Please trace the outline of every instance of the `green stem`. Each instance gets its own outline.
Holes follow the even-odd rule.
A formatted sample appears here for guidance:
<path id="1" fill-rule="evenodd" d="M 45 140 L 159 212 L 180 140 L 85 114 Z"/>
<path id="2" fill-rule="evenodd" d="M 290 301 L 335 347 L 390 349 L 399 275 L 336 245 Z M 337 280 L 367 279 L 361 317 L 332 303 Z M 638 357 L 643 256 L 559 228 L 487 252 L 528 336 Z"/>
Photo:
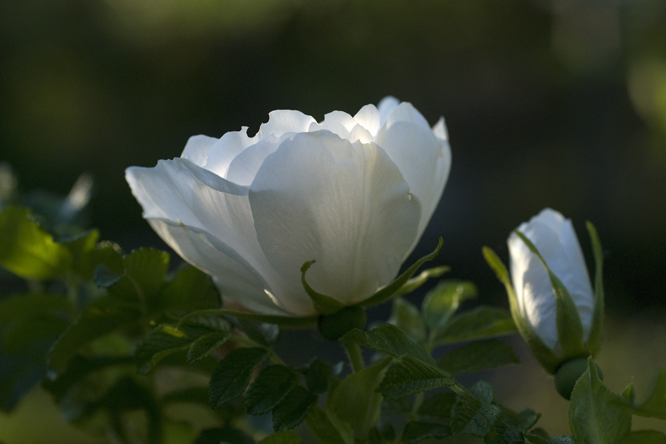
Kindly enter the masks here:
<path id="1" fill-rule="evenodd" d="M 353 372 L 356 372 L 365 368 L 360 347 L 358 344 L 349 342 L 344 344 L 346 350 L 352 367 Z"/>

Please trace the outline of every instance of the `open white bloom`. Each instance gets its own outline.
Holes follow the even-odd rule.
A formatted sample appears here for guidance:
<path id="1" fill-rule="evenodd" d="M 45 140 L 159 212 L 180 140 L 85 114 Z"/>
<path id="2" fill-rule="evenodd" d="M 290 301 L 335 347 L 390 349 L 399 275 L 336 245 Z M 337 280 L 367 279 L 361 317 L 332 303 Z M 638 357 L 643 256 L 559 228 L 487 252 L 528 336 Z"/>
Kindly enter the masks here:
<path id="1" fill-rule="evenodd" d="M 592 327 L 595 308 L 595 297 L 579 242 L 570 220 L 563 217 L 559 212 L 546 208 L 528 222 L 521 224 L 517 229 L 533 243 L 554 275 L 560 280 L 568 291 L 575 305 L 583 327 L 584 341 L 588 340 Z M 551 281 L 545 268 L 536 255 L 532 253 L 518 235 L 512 233 L 508 239 L 511 275 L 520 314 L 544 343 L 558 354 L 561 348 L 556 321 L 556 299 Z"/>
<path id="2" fill-rule="evenodd" d="M 247 136 L 247 126 L 236 132 L 228 132 L 219 139 L 199 135 L 190 138 L 180 158 L 159 161 L 155 168 L 130 167 L 126 172 L 126 179 L 144 211 L 143 215 L 162 239 L 187 261 L 213 276 L 224 298 L 230 298 L 256 313 L 300 317 L 317 313 L 302 286 L 300 268 L 306 261 L 317 260 L 307 273 L 307 280 L 311 287 L 348 305 L 364 300 L 393 279 L 422 234 L 438 203 L 450 170 L 451 156 L 443 118 L 431 129 L 425 119 L 411 104 L 387 96 L 378 106 L 366 105 L 354 116 L 338 111 L 327 114 L 321 123 L 298 111 L 273 111 L 254 137 Z"/>

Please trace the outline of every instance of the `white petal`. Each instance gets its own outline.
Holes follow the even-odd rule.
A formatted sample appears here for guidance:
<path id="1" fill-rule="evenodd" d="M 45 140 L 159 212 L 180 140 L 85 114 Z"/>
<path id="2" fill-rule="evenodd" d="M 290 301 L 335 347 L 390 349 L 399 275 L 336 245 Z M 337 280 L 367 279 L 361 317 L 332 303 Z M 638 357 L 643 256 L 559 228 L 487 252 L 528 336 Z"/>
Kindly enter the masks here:
<path id="1" fill-rule="evenodd" d="M 301 285 L 294 287 L 286 283 L 267 261 L 258 243 L 248 197 L 248 188 L 236 185 L 184 159 L 161 160 L 155 168 L 129 168 L 126 174 L 133 193 L 143 208 L 145 218 L 155 218 L 167 220 L 209 233 L 246 261 L 268 284 L 272 292 L 283 304 L 286 309 L 298 315 L 312 314 L 314 310 Z"/>
<path id="2" fill-rule="evenodd" d="M 570 220 L 566 219 L 559 213 L 550 209 L 546 209 L 529 221 L 520 225 L 517 229 L 532 241 L 553 273 L 560 279 L 569 292 L 578 310 L 584 330 L 584 339 L 589 338 L 594 310 L 594 297 L 587 270 L 580 246 Z M 511 272 L 519 303 L 523 308 L 526 317 L 539 336 L 551 347 L 557 349 L 557 333 L 555 309 L 555 298 L 549 278 L 543 266 L 516 235 L 512 234 L 508 240 L 511 257 Z"/>
<path id="3" fill-rule="evenodd" d="M 371 133 L 348 114 L 340 111 L 336 111 L 326 114 L 324 121 L 320 124 L 316 123 L 311 124 L 309 128 L 309 132 L 324 130 L 329 131 L 337 135 L 341 138 L 346 139 L 352 142 L 359 140 L 363 143 L 368 143 L 372 141 L 373 137 Z"/>
<path id="4" fill-rule="evenodd" d="M 388 119 L 395 109 L 399 106 L 400 102 L 396 98 L 391 96 L 387 96 L 380 101 L 377 107 L 380 115 L 380 126 L 384 125 L 384 124 Z"/>
<path id="5" fill-rule="evenodd" d="M 291 314 L 277 305 L 267 294 L 268 285 L 252 267 L 227 246 L 204 231 L 183 225 L 176 225 L 169 221 L 158 219 L 147 219 L 151 226 L 165 242 L 185 260 L 206 273 L 215 277 L 215 282 L 220 290 L 223 300 L 230 299 L 236 301 L 251 311 L 264 314 L 286 315 Z"/>
<path id="6" fill-rule="evenodd" d="M 189 138 L 183 151 L 181 157 L 189 160 L 196 165 L 203 166 L 206 164 L 208 157 L 208 151 L 218 140 L 218 139 L 202 135 L 197 135 Z"/>
<path id="7" fill-rule="evenodd" d="M 531 327 L 547 346 L 554 350 L 559 351 L 557 327 L 556 322 L 556 299 L 547 272 L 536 256 L 532 254 L 519 237 L 512 232 L 508 240 L 508 244 L 511 255 L 510 269 L 520 311 Z"/>
<path id="8" fill-rule="evenodd" d="M 433 127 L 433 132 L 435 136 L 441 140 L 446 141 L 448 141 L 448 133 L 445 125 L 445 121 L 443 117 L 440 117 L 439 121 Z"/>
<path id="9" fill-rule="evenodd" d="M 380 114 L 377 108 L 373 104 L 363 106 L 354 117 L 354 120 L 364 127 L 365 129 L 369 131 L 373 138 L 377 135 L 380 127 Z"/>
<path id="10" fill-rule="evenodd" d="M 410 187 L 411 192 L 419 198 L 423 207 L 423 212 L 420 223 L 417 237 L 417 241 L 425 229 L 438 204 L 448 177 L 451 165 L 451 152 L 448 142 L 435 137 L 429 127 L 424 128 L 410 121 L 399 121 L 390 125 L 385 125 L 380 131 L 375 142 L 382 147 L 399 168 Z"/>
<path id="11" fill-rule="evenodd" d="M 401 102 L 398 107 L 394 109 L 386 121 L 384 126 L 389 127 L 395 123 L 404 121 L 408 122 L 412 122 L 424 129 L 430 130 L 430 127 L 427 121 L 419 111 L 409 102 Z"/>
<path id="12" fill-rule="evenodd" d="M 226 178 L 234 183 L 245 186 L 249 186 L 252 182 L 258 170 L 267 156 L 275 151 L 281 143 L 282 139 L 271 135 L 250 146 L 233 159 L 229 166 Z M 285 138 L 290 137 L 290 134 L 287 134 L 282 136 Z"/>
<path id="13" fill-rule="evenodd" d="M 287 133 L 292 133 L 307 132 L 312 123 L 316 123 L 315 119 L 310 116 L 306 115 L 299 111 L 289 110 L 277 110 L 269 113 L 269 121 L 261 125 L 258 135 L 261 139 L 272 135 L 279 137 Z"/>
<path id="14" fill-rule="evenodd" d="M 255 143 L 258 139 L 256 136 L 252 138 L 247 136 L 247 127 L 243 127 L 239 132 L 226 132 L 209 150 L 208 155 L 208 159 L 205 165 L 205 168 L 221 177 L 226 178 L 230 163 L 244 150 Z"/>
<path id="15" fill-rule="evenodd" d="M 250 200 L 259 242 L 269 262 L 292 286 L 300 282 L 300 268 L 305 261 L 316 260 L 307 275 L 308 282 L 314 289 L 346 303 L 356 302 L 369 296 L 395 276 L 407 252 L 415 240 L 421 212 L 420 203 L 409 193 L 409 189 L 399 170 L 382 149 L 373 144 L 349 143 L 326 130 L 312 133 L 300 134 L 284 142 L 276 152 L 267 157 L 250 188 Z"/>

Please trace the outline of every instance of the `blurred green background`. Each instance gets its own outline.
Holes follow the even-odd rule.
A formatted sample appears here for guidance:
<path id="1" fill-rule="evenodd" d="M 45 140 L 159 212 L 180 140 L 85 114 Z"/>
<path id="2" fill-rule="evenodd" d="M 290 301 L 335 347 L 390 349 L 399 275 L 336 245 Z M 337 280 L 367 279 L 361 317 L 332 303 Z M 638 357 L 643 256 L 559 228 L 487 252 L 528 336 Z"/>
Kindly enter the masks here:
<path id="1" fill-rule="evenodd" d="M 41 188 L 65 194 L 81 172 L 91 172 L 96 182 L 90 213 L 92 224 L 127 250 L 144 245 L 164 246 L 144 221 L 124 179 L 124 169 L 130 165 L 154 166 L 158 159 L 177 157 L 191 134 L 218 136 L 246 125 L 253 134 L 272 109 L 298 109 L 320 120 L 329 110 L 355 111 L 388 95 L 413 103 L 431 123 L 445 115 L 452 147 L 453 166 L 444 197 L 414 257 L 431 250 L 440 235 L 445 239 L 439 262 L 453 266 L 452 276 L 473 280 L 480 286 L 481 302 L 506 305 L 503 290 L 483 261 L 479 248 L 487 244 L 506 259 L 505 236 L 520 223 L 549 205 L 573 219 L 589 262 L 592 256 L 583 221 L 595 222 L 606 251 L 607 306 L 615 326 L 642 325 L 642 312 L 658 318 L 665 305 L 666 266 L 666 3 L 662 0 L 79 0 L 1 0 L 0 5 L 0 161 L 9 162 L 18 175 L 22 190 Z M 8 420 L 0 416 L 0 439 L 10 444 L 40 442 L 5 436 Z M 620 346 L 608 339 L 610 351 Z"/>

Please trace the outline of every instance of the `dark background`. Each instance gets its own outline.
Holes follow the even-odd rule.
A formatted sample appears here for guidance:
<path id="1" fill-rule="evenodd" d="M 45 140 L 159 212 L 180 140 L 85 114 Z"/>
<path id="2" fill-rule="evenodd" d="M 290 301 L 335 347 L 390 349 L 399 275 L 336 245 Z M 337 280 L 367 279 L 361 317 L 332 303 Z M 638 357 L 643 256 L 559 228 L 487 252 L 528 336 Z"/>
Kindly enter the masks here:
<path id="1" fill-rule="evenodd" d="M 592 257 L 583 221 L 594 221 L 607 254 L 606 278 L 608 309 L 626 314 L 663 305 L 666 282 L 666 104 L 666 4 L 661 0 L 606 1 L 450 0 L 299 1 L 295 0 L 4 0 L 0 2 L 0 161 L 10 162 L 24 190 L 41 188 L 65 194 L 80 173 L 91 172 L 97 182 L 91 206 L 91 223 L 126 249 L 162 243 L 149 229 L 124 180 L 124 169 L 130 165 L 154 166 L 158 159 L 177 157 L 192 134 L 218 136 L 246 125 L 253 134 L 272 109 L 298 109 L 320 120 L 326 112 L 338 109 L 353 113 L 389 94 L 413 103 L 432 124 L 443 114 L 447 120 L 453 155 L 452 171 L 441 203 L 414 257 L 431 250 L 441 235 L 445 246 L 438 262 L 453 266 L 452 276 L 476 280 L 484 301 L 503 304 L 505 295 L 480 256 L 481 245 L 489 245 L 506 259 L 505 239 L 510 230 L 548 205 L 573 219 L 586 255 Z"/>
<path id="2" fill-rule="evenodd" d="M 141 211 L 124 180 L 124 169 L 130 165 L 153 166 L 159 159 L 179 156 L 189 136 L 199 133 L 217 137 L 246 125 L 253 134 L 273 109 L 298 109 L 319 119 L 334 109 L 351 113 L 390 94 L 414 104 L 433 125 L 441 114 L 446 117 L 453 155 L 452 171 L 441 204 L 410 262 L 433 249 L 440 235 L 445 244 L 437 263 L 453 266 L 452 277 L 474 280 L 480 288 L 480 302 L 506 306 L 504 291 L 482 259 L 481 247 L 488 244 L 507 260 L 505 241 L 510 231 L 548 205 L 573 220 L 589 264 L 592 254 L 583 222 L 590 220 L 597 226 L 606 254 L 607 340 L 600 361 L 610 387 L 617 392 L 639 371 L 645 386 L 663 352 L 663 319 L 666 255 L 666 3 L 662 0 L 55 0 L 0 0 L 0 161 L 10 162 L 24 191 L 41 188 L 65 195 L 80 173 L 91 172 L 97 184 L 90 208 L 90 223 L 126 250 L 141 246 L 166 247 L 141 218 Z M 515 409 L 528 405 L 544 413 L 544 426 L 553 433 L 567 433 L 566 407 L 524 347 L 514 338 L 525 366 L 499 371 L 504 400 Z M 16 418 L 0 422 L 8 437 L 11 424 L 18 424 L 20 437 L 34 429 L 34 415 L 50 415 L 44 395 L 33 394 Z"/>

